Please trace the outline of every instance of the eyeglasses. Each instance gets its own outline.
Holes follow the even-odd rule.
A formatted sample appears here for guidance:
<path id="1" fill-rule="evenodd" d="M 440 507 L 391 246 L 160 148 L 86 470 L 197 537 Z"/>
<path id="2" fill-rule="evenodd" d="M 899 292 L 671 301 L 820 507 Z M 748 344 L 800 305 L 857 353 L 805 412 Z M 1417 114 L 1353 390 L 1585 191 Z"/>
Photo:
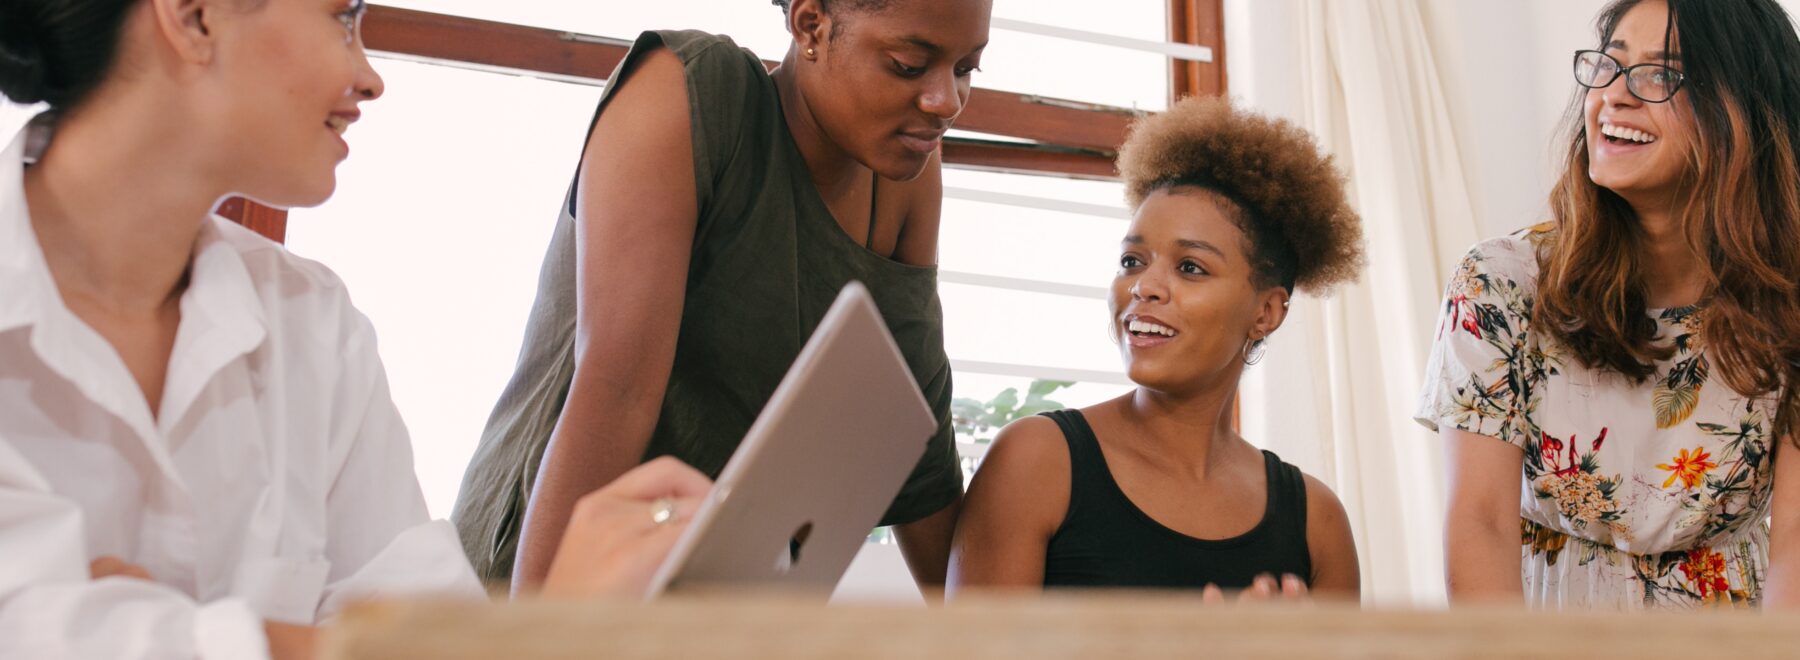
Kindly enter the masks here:
<path id="1" fill-rule="evenodd" d="M 1608 87 L 1621 75 L 1625 75 L 1627 91 L 1638 99 L 1650 103 L 1660 103 L 1668 101 L 1682 87 L 1685 77 L 1680 71 L 1666 65 L 1654 63 L 1642 63 L 1625 68 L 1618 60 L 1603 52 L 1594 50 L 1582 50 L 1575 53 L 1574 74 L 1576 82 L 1584 87 L 1595 89 Z"/>

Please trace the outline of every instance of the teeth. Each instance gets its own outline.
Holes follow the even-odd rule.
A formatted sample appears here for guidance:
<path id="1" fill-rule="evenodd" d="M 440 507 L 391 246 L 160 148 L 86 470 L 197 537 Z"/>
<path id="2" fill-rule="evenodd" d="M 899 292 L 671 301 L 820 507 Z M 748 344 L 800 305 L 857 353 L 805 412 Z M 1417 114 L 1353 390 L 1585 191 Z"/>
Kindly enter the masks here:
<path id="1" fill-rule="evenodd" d="M 1655 136 L 1639 130 L 1607 124 L 1602 124 L 1602 133 L 1607 136 L 1644 144 L 1652 143 L 1658 140 Z"/>
<path id="2" fill-rule="evenodd" d="M 1133 333 L 1156 334 L 1168 337 L 1175 337 L 1175 331 L 1167 327 L 1156 324 L 1134 320 L 1127 323 L 1127 327 L 1128 331 Z"/>
<path id="3" fill-rule="evenodd" d="M 348 121 L 340 117 L 332 116 L 327 119 L 326 125 L 336 133 L 340 135 L 344 134 L 349 125 Z"/>

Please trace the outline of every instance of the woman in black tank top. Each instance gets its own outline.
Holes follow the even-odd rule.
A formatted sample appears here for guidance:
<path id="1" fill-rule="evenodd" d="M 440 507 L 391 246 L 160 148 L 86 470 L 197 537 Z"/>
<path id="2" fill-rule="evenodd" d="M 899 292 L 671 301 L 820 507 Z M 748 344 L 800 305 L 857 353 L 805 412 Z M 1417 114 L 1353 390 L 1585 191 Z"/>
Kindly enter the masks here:
<path id="1" fill-rule="evenodd" d="M 950 588 L 1058 586 L 1238 590 L 1257 596 L 1316 594 L 1355 599 L 1360 587 L 1356 553 L 1344 509 L 1330 489 L 1238 435 L 1232 418 L 1239 378 L 1261 356 L 1266 338 L 1283 323 L 1293 290 L 1320 293 L 1354 277 L 1362 265 L 1360 220 L 1346 202 L 1341 176 L 1304 131 L 1288 123 L 1257 116 L 1219 99 L 1191 99 L 1138 124 L 1120 156 L 1134 218 L 1123 240 L 1118 274 L 1110 290 L 1111 327 L 1135 391 L 1095 406 L 1020 420 L 1003 429 L 970 486 L 952 552 Z"/>

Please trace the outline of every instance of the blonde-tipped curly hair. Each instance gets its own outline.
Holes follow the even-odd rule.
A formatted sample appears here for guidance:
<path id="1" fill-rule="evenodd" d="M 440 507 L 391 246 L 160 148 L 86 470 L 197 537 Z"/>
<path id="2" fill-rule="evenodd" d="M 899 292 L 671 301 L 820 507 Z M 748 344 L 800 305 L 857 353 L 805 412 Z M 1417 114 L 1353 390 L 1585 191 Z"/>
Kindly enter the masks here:
<path id="1" fill-rule="evenodd" d="M 1338 285 L 1355 280 L 1364 263 L 1360 217 L 1347 203 L 1343 176 L 1307 131 L 1291 123 L 1241 109 L 1227 99 L 1194 97 L 1179 102 L 1165 112 L 1147 117 L 1133 124 L 1119 157 L 1118 167 L 1126 182 L 1128 203 L 1134 211 L 1154 192 L 1190 187 L 1215 193 L 1237 208 L 1227 210 L 1245 233 L 1258 286 L 1280 286 L 1322 296 Z"/>

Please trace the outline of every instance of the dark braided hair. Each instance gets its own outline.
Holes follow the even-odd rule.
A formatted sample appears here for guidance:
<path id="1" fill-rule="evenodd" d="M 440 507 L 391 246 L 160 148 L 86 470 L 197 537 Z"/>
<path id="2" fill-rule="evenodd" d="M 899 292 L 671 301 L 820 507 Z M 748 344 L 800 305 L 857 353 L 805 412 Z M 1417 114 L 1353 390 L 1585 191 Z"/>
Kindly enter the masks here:
<path id="1" fill-rule="evenodd" d="M 97 87 L 112 67 L 126 16 L 136 0 L 6 0 L 0 3 L 0 93 L 15 102 L 25 104 L 44 102 L 56 108 L 63 108 L 79 103 Z"/>

